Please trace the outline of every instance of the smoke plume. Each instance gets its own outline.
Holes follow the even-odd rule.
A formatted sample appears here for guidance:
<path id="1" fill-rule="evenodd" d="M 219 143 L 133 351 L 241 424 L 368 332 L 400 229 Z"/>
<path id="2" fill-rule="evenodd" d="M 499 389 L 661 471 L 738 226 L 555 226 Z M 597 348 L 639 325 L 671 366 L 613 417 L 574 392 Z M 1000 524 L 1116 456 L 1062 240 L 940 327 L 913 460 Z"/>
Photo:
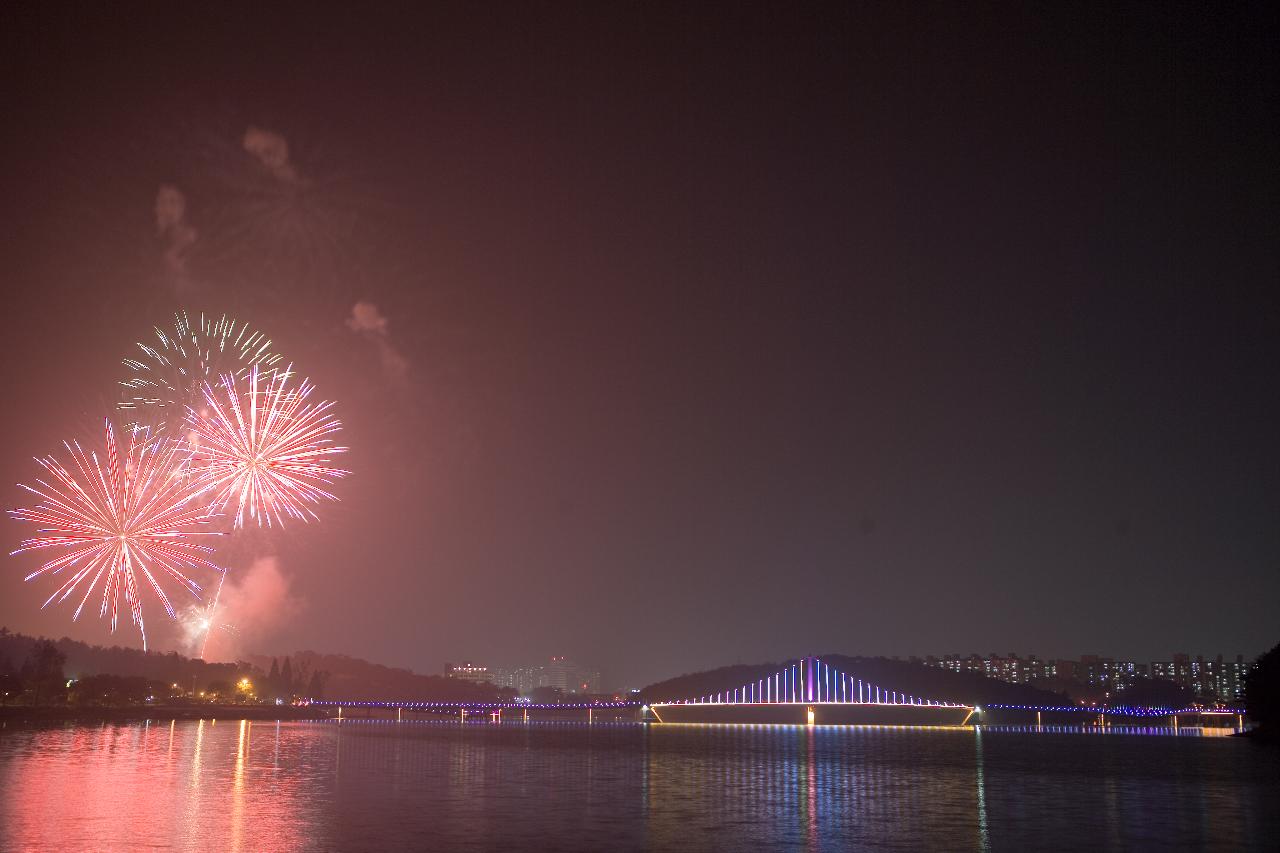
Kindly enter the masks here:
<path id="1" fill-rule="evenodd" d="M 375 343 L 378 349 L 384 372 L 391 379 L 397 381 L 403 380 L 409 367 L 408 361 L 396 350 L 389 340 L 389 321 L 372 302 L 360 301 L 353 306 L 351 314 L 346 321 L 347 327 Z"/>
<path id="2" fill-rule="evenodd" d="M 277 179 L 284 183 L 297 184 L 301 182 L 300 175 L 290 159 L 288 143 L 284 136 L 276 132 L 251 126 L 246 131 L 242 142 L 244 150 L 253 156 Z"/>
<path id="3" fill-rule="evenodd" d="M 186 271 L 185 256 L 197 238 L 197 231 L 186 222 L 186 197 L 176 186 L 165 184 L 160 186 L 157 192 L 154 209 L 157 235 L 163 246 L 163 259 L 167 271 L 175 276 L 181 277 Z"/>
<path id="4" fill-rule="evenodd" d="M 198 655 L 203 645 L 205 659 L 215 661 L 236 660 L 239 655 L 256 650 L 265 644 L 303 610 L 304 602 L 292 592 L 290 580 L 282 573 L 277 558 L 268 556 L 258 558 L 244 571 L 229 570 L 215 609 L 211 613 L 202 607 L 195 623 L 196 632 L 188 631 L 188 638 L 197 640 L 192 651 Z M 207 644 L 204 637 L 205 618 L 211 622 Z"/>

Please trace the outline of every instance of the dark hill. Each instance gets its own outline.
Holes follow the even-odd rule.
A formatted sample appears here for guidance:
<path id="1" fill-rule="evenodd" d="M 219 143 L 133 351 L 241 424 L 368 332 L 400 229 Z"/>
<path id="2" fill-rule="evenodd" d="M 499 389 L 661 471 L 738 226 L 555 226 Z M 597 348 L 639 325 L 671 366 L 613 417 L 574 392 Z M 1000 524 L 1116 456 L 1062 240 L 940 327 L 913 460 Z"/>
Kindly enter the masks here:
<path id="1" fill-rule="evenodd" d="M 513 696 L 515 691 L 443 677 L 417 674 L 407 669 L 390 667 L 345 655 L 301 651 L 290 656 L 294 671 L 325 673 L 324 692 L 326 698 L 337 699 L 473 702 L 493 701 Z M 250 660 L 261 669 L 270 669 L 271 657 L 250 656 Z"/>
<path id="2" fill-rule="evenodd" d="M 164 653 L 117 646 L 107 647 L 87 644 L 64 637 L 52 643 L 67 658 L 63 670 L 66 677 L 78 679 L 96 675 L 110 675 L 141 678 L 179 684 L 185 689 L 190 689 L 194 681 L 197 689 L 206 689 L 213 681 L 233 682 L 242 676 L 254 677 L 258 675 L 247 663 L 207 663 L 203 660 L 187 658 L 174 652 Z M 0 627 L 0 672 L 10 669 L 17 671 L 41 638 L 13 633 Z"/>
<path id="3" fill-rule="evenodd" d="M 512 695 L 513 691 L 434 676 L 426 676 L 348 656 L 302 651 L 291 656 L 292 687 L 281 691 L 318 698 L 379 700 L 390 699 L 429 701 L 489 701 Z M 91 645 L 65 637 L 52 643 L 65 656 L 64 677 L 78 679 L 99 675 L 123 676 L 178 684 L 185 690 L 204 690 L 218 682 L 233 683 L 247 676 L 263 690 L 269 690 L 267 675 L 273 658 L 255 655 L 237 663 L 211 663 L 178 655 L 124 647 Z M 17 634 L 0 627 L 0 675 L 19 670 L 41 638 Z"/>

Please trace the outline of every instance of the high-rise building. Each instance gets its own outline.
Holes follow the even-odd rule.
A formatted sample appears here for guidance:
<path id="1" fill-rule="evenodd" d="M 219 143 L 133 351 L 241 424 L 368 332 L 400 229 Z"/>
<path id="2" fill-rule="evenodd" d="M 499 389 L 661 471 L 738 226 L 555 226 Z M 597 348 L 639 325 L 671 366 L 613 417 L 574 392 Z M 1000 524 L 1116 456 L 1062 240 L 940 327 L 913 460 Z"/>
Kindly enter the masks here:
<path id="1" fill-rule="evenodd" d="M 964 656 L 956 654 L 949 654 L 939 658 L 928 656 L 922 661 L 925 665 L 948 669 L 955 672 L 975 672 L 997 679 L 1017 683 L 1025 683 L 1057 677 L 1056 661 L 1041 661 L 1034 654 L 1025 659 L 1011 651 L 1006 657 L 993 653 L 986 657 L 975 654 Z"/>
<path id="2" fill-rule="evenodd" d="M 1224 661 L 1222 654 L 1212 660 L 1177 652 L 1170 661 L 1158 661 L 1148 664 L 1093 655 L 1082 655 L 1079 660 L 1040 660 L 1034 655 L 1024 658 L 1013 652 L 1003 655 L 993 652 L 986 656 L 950 654 L 941 657 L 911 658 L 916 662 L 957 672 L 975 672 L 1002 681 L 1028 684 L 1051 682 L 1050 689 L 1061 689 L 1072 682 L 1092 688 L 1087 692 L 1109 694 L 1115 697 L 1146 679 L 1168 680 L 1192 690 L 1200 699 L 1208 701 L 1240 701 L 1243 697 L 1244 680 L 1250 666 L 1241 655 L 1233 661 Z"/>
<path id="3" fill-rule="evenodd" d="M 1245 678 L 1250 668 L 1250 664 L 1246 663 L 1242 655 L 1237 655 L 1234 661 L 1224 662 L 1220 654 L 1215 661 L 1214 686 L 1214 691 L 1218 698 L 1225 701 L 1241 701 L 1244 697 L 1244 686 Z"/>
<path id="4" fill-rule="evenodd" d="M 601 687 L 601 677 L 599 672 L 582 667 L 563 656 L 554 656 L 546 664 L 524 667 L 495 669 L 491 678 L 496 686 L 514 688 L 520 695 L 528 695 L 538 687 L 554 687 L 566 694 L 600 693 Z"/>
<path id="5" fill-rule="evenodd" d="M 567 693 L 598 693 L 600 689 L 600 676 L 599 672 L 589 670 L 569 660 L 564 656 L 552 657 L 544 669 L 546 683 L 540 686 L 556 687 Z"/>
<path id="6" fill-rule="evenodd" d="M 493 681 L 496 686 L 514 689 L 519 695 L 529 695 L 536 687 L 543 686 L 543 666 L 529 666 L 514 668 L 498 668 L 493 671 Z"/>
<path id="7" fill-rule="evenodd" d="M 1241 655 L 1237 655 L 1234 661 L 1226 661 L 1220 653 L 1215 659 L 1206 661 L 1203 656 L 1192 657 L 1185 653 L 1176 653 L 1172 661 L 1152 662 L 1152 677 L 1171 681 L 1191 690 L 1201 699 L 1215 699 L 1221 701 L 1241 701 L 1244 697 L 1244 680 L 1250 666 Z"/>

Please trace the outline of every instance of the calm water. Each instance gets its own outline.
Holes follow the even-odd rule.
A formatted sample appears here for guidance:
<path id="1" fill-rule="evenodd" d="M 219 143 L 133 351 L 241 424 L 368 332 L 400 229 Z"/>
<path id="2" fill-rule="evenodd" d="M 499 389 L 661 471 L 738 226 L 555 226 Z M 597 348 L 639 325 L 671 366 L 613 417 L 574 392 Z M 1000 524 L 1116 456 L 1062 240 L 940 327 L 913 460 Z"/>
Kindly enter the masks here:
<path id="1" fill-rule="evenodd" d="M 219 721 L 0 729 L 0 850 L 489 850 L 887 850 L 1276 849 L 1280 844 L 1280 752 L 1235 738 L 1107 733 L 893 729 L 532 724 L 397 723 L 392 722 L 258 723 Z"/>

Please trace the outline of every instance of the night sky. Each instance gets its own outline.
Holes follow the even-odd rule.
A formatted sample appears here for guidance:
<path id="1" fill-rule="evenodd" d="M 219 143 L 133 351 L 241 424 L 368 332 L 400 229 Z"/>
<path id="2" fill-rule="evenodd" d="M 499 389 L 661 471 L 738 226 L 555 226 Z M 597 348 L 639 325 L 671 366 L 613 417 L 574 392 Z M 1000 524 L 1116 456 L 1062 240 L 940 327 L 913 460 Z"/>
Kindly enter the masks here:
<path id="1" fill-rule="evenodd" d="M 319 18 L 315 10 L 232 9 L 184 19 L 173 5 L 3 11 L 3 417 L 0 426 L 0 496 L 18 507 L 39 456 L 101 424 L 134 343 L 178 310 L 229 312 L 259 328 L 339 406 L 351 475 L 316 523 L 243 539 L 228 558 L 234 572 L 271 556 L 275 574 L 232 652 L 318 649 L 433 672 L 447 659 L 515 666 L 560 653 L 604 670 L 606 686 L 632 685 L 715 665 L 829 652 L 897 655 L 981 651 L 1167 659 L 1174 651 L 1256 655 L 1280 639 L 1280 401 L 1276 6 L 909 4 L 763 7 L 613 3 L 386 9 Z M 36 559 L 5 557 L 0 622 L 15 630 L 110 643 L 106 623 L 65 606 L 38 611 L 52 583 L 21 581 Z M 194 241 L 172 262 L 154 210 L 161 185 L 179 188 Z M 285 137 L 295 179 L 271 173 L 241 143 L 250 126 Z M 360 331 L 347 322 L 357 301 L 374 305 L 385 326 Z M 155 600 L 148 602 L 154 646 L 181 649 L 165 632 Z M 10 551 L 30 526 L 4 519 L 0 544 Z M 138 643 L 126 621 L 114 641 Z"/>

